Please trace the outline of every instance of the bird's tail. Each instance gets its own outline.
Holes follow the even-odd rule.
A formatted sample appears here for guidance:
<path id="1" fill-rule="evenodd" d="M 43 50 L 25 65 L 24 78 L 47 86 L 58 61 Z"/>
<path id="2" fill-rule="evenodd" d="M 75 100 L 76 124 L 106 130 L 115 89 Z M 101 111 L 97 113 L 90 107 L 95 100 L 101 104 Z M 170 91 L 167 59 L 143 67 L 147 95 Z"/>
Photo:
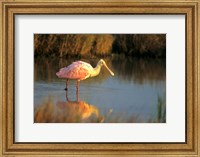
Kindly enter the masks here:
<path id="1" fill-rule="evenodd" d="M 62 74 L 59 72 L 58 73 L 57 71 L 56 76 L 60 78 L 62 77 Z"/>

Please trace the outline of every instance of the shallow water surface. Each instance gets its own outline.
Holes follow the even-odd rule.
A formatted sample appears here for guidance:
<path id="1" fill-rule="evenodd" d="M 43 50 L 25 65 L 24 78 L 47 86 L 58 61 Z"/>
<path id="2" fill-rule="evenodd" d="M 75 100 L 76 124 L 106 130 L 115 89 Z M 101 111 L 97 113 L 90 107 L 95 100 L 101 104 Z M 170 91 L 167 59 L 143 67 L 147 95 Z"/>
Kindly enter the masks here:
<path id="1" fill-rule="evenodd" d="M 91 59 L 89 60 L 73 58 L 75 59 L 35 59 L 34 66 L 34 103 L 35 115 L 34 120 L 35 122 L 66 123 L 87 122 L 91 122 L 95 123 L 99 122 L 110 123 L 139 123 L 166 122 L 166 91 L 166 70 L 165 59 L 142 59 L 120 56 L 115 56 L 104 59 L 108 66 L 115 74 L 115 76 L 111 76 L 109 72 L 103 66 L 99 75 L 80 82 L 79 92 L 76 91 L 76 81 L 69 81 L 69 87 L 68 92 L 64 90 L 66 80 L 57 78 L 56 73 L 61 68 L 69 65 L 74 61 L 80 60 L 88 62 L 94 67 L 95 67 L 99 59 Z"/>

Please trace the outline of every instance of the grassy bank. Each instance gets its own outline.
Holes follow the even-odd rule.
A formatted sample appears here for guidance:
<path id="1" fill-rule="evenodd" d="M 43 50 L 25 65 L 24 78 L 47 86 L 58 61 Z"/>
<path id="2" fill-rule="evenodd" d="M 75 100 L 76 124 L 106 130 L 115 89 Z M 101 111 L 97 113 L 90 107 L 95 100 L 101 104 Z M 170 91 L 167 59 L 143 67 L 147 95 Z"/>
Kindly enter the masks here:
<path id="1" fill-rule="evenodd" d="M 34 53 L 35 57 L 40 56 L 67 57 L 71 56 L 90 57 L 97 57 L 108 56 L 114 54 L 123 54 L 127 56 L 148 57 L 166 57 L 166 35 L 162 34 L 34 34 Z"/>

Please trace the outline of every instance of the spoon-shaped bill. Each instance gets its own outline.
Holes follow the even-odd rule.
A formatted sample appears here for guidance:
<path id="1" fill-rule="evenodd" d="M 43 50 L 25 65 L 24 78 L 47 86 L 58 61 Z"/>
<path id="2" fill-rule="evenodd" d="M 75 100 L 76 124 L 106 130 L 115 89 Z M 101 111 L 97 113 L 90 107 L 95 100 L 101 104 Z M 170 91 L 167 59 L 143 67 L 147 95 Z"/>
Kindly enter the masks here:
<path id="1" fill-rule="evenodd" d="M 108 71 L 109 71 L 112 76 L 114 76 L 114 74 L 108 67 L 104 62 L 104 65 Z"/>

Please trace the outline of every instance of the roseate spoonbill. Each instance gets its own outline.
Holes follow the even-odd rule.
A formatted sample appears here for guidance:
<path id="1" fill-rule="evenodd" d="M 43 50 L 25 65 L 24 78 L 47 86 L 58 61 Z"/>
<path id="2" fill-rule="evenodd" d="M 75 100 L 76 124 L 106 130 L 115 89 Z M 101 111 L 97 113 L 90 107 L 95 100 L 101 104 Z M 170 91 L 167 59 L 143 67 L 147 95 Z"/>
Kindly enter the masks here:
<path id="1" fill-rule="evenodd" d="M 90 77 L 94 77 L 98 75 L 100 72 L 102 66 L 104 65 L 113 77 L 114 75 L 114 74 L 108 67 L 103 59 L 99 59 L 101 60 L 98 62 L 96 67 L 94 68 L 89 64 L 85 62 L 81 61 L 78 61 L 74 62 L 68 66 L 60 69 L 56 74 L 59 78 L 63 78 L 67 79 L 66 82 L 66 86 L 65 90 L 69 89 L 68 88 L 68 87 L 69 80 L 73 80 L 71 79 L 77 80 L 77 86 L 76 84 L 77 92 L 79 87 L 79 82 L 82 80 L 84 80 Z"/>

